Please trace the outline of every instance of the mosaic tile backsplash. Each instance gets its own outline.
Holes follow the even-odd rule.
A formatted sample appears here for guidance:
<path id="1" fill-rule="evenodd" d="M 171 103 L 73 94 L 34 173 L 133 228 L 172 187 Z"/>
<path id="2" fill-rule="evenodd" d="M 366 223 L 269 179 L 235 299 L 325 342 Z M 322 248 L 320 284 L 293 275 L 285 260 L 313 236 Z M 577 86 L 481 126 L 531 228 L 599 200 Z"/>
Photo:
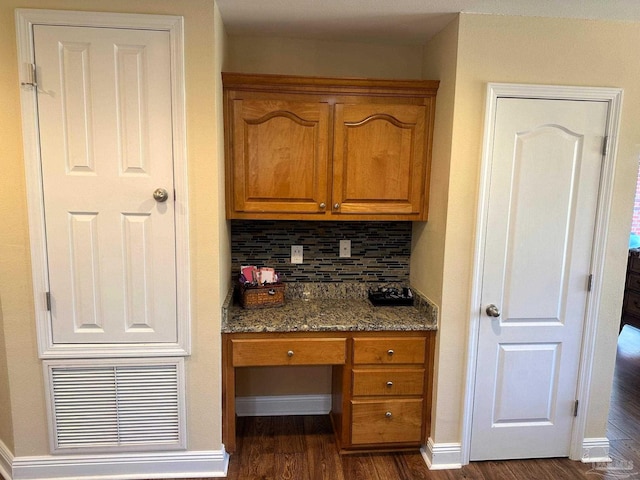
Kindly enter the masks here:
<path id="1" fill-rule="evenodd" d="M 273 266 L 285 282 L 396 282 L 408 285 L 412 222 L 338 222 L 231 220 L 232 262 L 233 275 L 236 279 L 241 265 Z M 291 245 L 302 245 L 304 262 L 300 264 L 290 264 Z M 342 238 L 351 240 L 351 258 L 339 258 L 339 242 Z"/>

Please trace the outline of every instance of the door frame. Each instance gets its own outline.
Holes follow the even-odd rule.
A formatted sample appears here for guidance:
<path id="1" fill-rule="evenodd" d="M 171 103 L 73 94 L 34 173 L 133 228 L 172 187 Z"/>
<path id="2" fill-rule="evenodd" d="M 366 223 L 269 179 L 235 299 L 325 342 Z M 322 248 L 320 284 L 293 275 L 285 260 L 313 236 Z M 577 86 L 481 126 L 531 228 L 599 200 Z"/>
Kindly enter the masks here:
<path id="1" fill-rule="evenodd" d="M 186 134 L 184 43 L 184 22 L 182 16 L 24 9 L 16 9 L 15 16 L 19 67 L 24 157 L 32 271 L 32 283 L 39 355 L 42 359 L 97 357 L 117 357 L 184 356 L 190 354 L 190 323 L 191 316 L 188 188 Z M 37 87 L 37 70 L 34 79 L 31 70 L 34 58 L 33 29 L 35 25 L 117 28 L 167 31 L 170 37 L 171 65 L 173 161 L 175 200 L 177 340 L 171 343 L 91 344 L 57 344 L 53 342 L 50 313 L 47 308 L 46 294 L 49 290 L 39 133 L 36 91 Z"/>
<path id="2" fill-rule="evenodd" d="M 609 106 L 607 121 L 608 144 L 602 163 L 591 261 L 593 278 L 591 293 L 588 297 L 583 334 L 577 385 L 577 399 L 580 407 L 573 425 L 569 458 L 573 460 L 584 460 L 584 434 L 589 403 L 599 306 L 602 290 L 602 281 L 606 243 L 606 233 L 610 215 L 623 90 L 618 88 L 489 83 L 487 87 L 483 150 L 480 173 L 471 296 L 469 316 L 470 320 L 467 351 L 466 383 L 464 401 L 461 454 L 462 465 L 470 463 L 470 453 L 479 332 L 481 318 L 481 278 L 484 266 L 486 220 L 497 102 L 498 98 L 520 98 L 607 102 Z M 605 457 L 588 457 L 588 461 L 604 460 L 608 455 L 608 440 L 605 446 L 599 443 L 598 447 L 604 447 Z"/>

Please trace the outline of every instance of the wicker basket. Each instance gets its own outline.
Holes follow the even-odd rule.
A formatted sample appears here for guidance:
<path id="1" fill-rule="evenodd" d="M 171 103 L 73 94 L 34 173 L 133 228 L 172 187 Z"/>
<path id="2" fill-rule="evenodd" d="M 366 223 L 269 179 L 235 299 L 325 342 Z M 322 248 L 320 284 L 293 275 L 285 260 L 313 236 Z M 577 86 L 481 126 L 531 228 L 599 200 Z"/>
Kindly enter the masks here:
<path id="1" fill-rule="evenodd" d="M 263 286 L 251 286 L 239 284 L 236 290 L 239 303 L 244 308 L 249 309 L 271 307 L 275 307 L 284 305 L 284 301 L 285 283 L 274 283 Z"/>

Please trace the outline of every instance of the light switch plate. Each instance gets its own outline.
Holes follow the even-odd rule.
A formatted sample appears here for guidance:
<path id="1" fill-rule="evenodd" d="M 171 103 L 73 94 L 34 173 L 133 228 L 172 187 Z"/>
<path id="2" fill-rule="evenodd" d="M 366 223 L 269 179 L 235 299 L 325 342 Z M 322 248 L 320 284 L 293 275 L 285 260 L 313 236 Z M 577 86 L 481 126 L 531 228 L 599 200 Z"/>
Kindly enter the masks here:
<path id="1" fill-rule="evenodd" d="M 294 264 L 302 264 L 303 262 L 303 246 L 301 245 L 292 245 L 291 248 L 291 263 Z"/>
<path id="2" fill-rule="evenodd" d="M 340 240 L 339 253 L 339 257 L 342 258 L 350 258 L 351 256 L 351 240 Z"/>

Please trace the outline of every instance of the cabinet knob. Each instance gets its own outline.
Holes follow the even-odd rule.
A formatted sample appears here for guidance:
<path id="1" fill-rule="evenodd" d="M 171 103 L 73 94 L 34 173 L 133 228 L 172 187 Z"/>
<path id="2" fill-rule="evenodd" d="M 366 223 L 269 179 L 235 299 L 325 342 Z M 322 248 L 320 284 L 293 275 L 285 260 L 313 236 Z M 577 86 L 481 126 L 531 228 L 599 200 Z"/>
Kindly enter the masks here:
<path id="1" fill-rule="evenodd" d="M 340 205 L 339 203 L 335 203 L 333 207 L 333 208 L 337 210 L 338 208 L 339 210 Z"/>
<path id="2" fill-rule="evenodd" d="M 394 351 L 393 349 L 389 349 L 387 353 L 389 356 L 393 356 L 394 355 Z"/>
<path id="3" fill-rule="evenodd" d="M 388 381 L 387 383 L 386 381 L 386 386 L 390 388 L 391 387 L 393 386 L 393 382 L 392 381 Z"/>
<path id="4" fill-rule="evenodd" d="M 319 206 L 321 209 L 325 209 L 326 208 L 326 204 L 327 203 L 323 202 L 319 204 Z"/>
<path id="5" fill-rule="evenodd" d="M 293 357 L 294 353 L 294 351 L 290 350 L 287 353 L 287 354 L 289 357 Z"/>
<path id="6" fill-rule="evenodd" d="M 388 410 L 385 414 L 386 419 L 387 418 L 391 418 L 392 417 L 392 413 L 389 411 Z"/>

